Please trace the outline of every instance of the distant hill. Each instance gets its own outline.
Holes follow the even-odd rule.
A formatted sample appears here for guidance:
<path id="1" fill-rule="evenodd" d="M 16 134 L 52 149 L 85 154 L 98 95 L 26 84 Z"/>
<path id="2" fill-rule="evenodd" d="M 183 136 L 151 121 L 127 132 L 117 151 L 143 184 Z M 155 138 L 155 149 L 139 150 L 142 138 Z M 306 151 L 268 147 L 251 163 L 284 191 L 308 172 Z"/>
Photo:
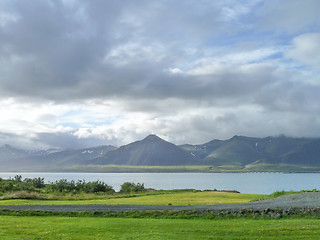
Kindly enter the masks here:
<path id="1" fill-rule="evenodd" d="M 70 166 L 80 164 L 90 159 L 93 159 L 103 155 L 110 151 L 112 151 L 116 149 L 116 147 L 108 145 L 109 146 L 101 146 L 76 150 L 66 150 L 58 152 L 57 152 L 43 156 L 37 158 L 38 162 L 40 161 L 48 165 L 53 167 L 57 166 L 61 167 L 66 166 Z"/>
<path id="2" fill-rule="evenodd" d="M 236 165 L 240 167 L 244 167 L 249 164 L 257 163 L 270 164 L 284 164 L 320 166 L 320 139 L 300 138 L 292 138 L 283 136 L 275 137 L 257 138 L 241 136 L 235 136 L 230 139 L 222 141 L 220 140 L 216 140 L 200 145 L 181 145 L 182 148 L 202 158 L 203 161 L 213 166 L 232 165 Z"/>
<path id="3" fill-rule="evenodd" d="M 32 170 L 37 171 L 51 171 L 57 169 L 61 169 L 64 167 L 79 164 L 89 159 L 95 158 L 117 148 L 113 146 L 102 146 L 90 148 L 81 149 L 77 150 L 60 150 L 54 149 L 35 151 L 28 151 L 15 148 L 9 145 L 5 145 L 0 148 L 0 159 L 1 171 L 28 171 Z"/>
<path id="4" fill-rule="evenodd" d="M 320 139 L 316 139 L 318 140 L 309 141 L 301 145 L 289 152 L 280 156 L 279 160 L 281 160 L 279 162 L 288 164 L 292 164 L 313 165 L 319 165 L 320 163 Z"/>
<path id="5" fill-rule="evenodd" d="M 191 153 L 188 152 L 177 146 L 162 139 L 155 135 L 150 135 L 142 140 L 121 147 L 113 151 L 107 152 L 105 155 L 85 162 L 87 164 L 97 164 L 101 165 L 110 164 L 123 165 L 146 166 L 168 166 L 191 165 L 195 165 L 199 164 L 199 159 Z"/>
<path id="6" fill-rule="evenodd" d="M 306 171 L 320 171 L 320 139 L 304 138 L 293 138 L 284 136 L 274 137 L 258 138 L 242 136 L 235 136 L 227 140 L 219 140 L 215 139 L 204 144 L 195 145 L 187 144 L 178 146 L 164 140 L 155 135 L 150 135 L 143 139 L 118 148 L 111 146 L 103 146 L 74 150 L 62 150 L 53 149 L 37 151 L 28 151 L 20 149 L 7 145 L 0 147 L 0 171 L 77 171 L 77 169 L 84 171 L 91 168 L 99 171 L 99 165 L 158 166 L 181 166 L 202 165 L 201 169 L 208 169 L 205 171 Z"/>

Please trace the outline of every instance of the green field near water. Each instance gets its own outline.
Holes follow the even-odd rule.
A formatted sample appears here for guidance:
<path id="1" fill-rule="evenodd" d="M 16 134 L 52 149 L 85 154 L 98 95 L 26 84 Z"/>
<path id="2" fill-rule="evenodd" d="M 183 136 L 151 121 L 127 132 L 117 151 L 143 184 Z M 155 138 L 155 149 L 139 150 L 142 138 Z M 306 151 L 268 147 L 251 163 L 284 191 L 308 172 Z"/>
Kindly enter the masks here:
<path id="1" fill-rule="evenodd" d="M 213 191 L 181 191 L 177 192 L 169 191 L 162 192 L 157 190 L 155 193 L 142 194 L 106 196 L 105 197 L 101 196 L 97 199 L 81 199 L 81 196 L 73 196 L 73 200 L 70 200 L 63 198 L 59 200 L 21 199 L 0 200 L 0 205 L 38 205 L 36 204 L 45 205 L 83 204 L 130 204 L 153 205 L 166 205 L 170 204 L 175 205 L 198 205 L 207 204 L 205 205 L 215 204 L 242 203 L 257 200 L 266 197 L 265 195 L 253 194 L 246 194 L 225 192 Z"/>
<path id="2" fill-rule="evenodd" d="M 272 220 L 230 219 L 214 220 L 192 219 L 146 219 L 124 218 L 107 218 L 85 217 L 28 217 L 0 216 L 0 239 L 5 240 L 22 239 L 26 240 L 37 239 L 46 239 L 63 240 L 67 239 L 71 240 L 104 239 L 179 239 L 275 239 L 319 239 L 320 229 L 320 221 L 315 219 L 294 219 Z"/>
<path id="3" fill-rule="evenodd" d="M 120 165 L 77 165 L 60 169 L 56 169 L 56 171 L 67 172 L 104 172 L 108 173 L 113 172 L 117 172 L 124 173 L 122 172 L 155 173 L 166 173 L 189 172 L 201 172 L 205 173 L 216 172 L 320 172 L 320 166 L 311 166 L 288 164 L 277 164 L 255 163 L 244 165 L 244 166 L 237 164 L 221 165 L 217 166 L 207 165 L 168 166 L 142 166 Z"/>

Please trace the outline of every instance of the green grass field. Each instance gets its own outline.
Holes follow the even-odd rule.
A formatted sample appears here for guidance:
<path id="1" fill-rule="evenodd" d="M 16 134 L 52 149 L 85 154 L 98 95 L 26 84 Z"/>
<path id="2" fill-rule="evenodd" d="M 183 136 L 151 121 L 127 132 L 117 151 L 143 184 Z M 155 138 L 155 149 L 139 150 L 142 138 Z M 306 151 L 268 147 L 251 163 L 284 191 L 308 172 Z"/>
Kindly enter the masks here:
<path id="1" fill-rule="evenodd" d="M 0 240 L 6 240 L 21 239 L 25 240 L 38 239 L 70 240 L 77 239 L 82 240 L 93 239 L 201 239 L 318 239 L 320 234 L 320 221 L 317 215 L 312 215 L 305 217 L 295 216 L 278 219 L 267 218 L 262 216 L 255 219 L 255 215 L 227 216 L 214 215 L 210 216 L 184 213 L 171 214 L 167 212 L 160 213 L 156 212 L 143 213 L 139 212 L 108 215 L 88 213 L 59 213 L 55 214 L 47 212 L 40 216 L 36 216 L 41 213 L 26 211 L 2 211 L 0 218 Z M 187 190 L 183 191 L 160 191 L 129 195 L 115 195 L 108 199 L 109 196 L 97 196 L 101 199 L 78 200 L 76 195 L 73 200 L 25 200 L 21 199 L 1 200 L 0 205 L 17 204 L 177 204 L 212 204 L 246 202 L 268 197 L 264 195 L 245 194 L 211 191 L 196 191 Z"/>
<path id="2" fill-rule="evenodd" d="M 0 239 L 5 240 L 21 239 L 25 240 L 38 239 L 52 239 L 56 240 L 63 239 L 67 239 L 71 240 L 76 239 L 82 240 L 91 239 L 166 239 L 254 239 L 319 239 L 320 229 L 320 220 L 312 219 L 263 220 L 233 219 L 224 220 L 182 219 L 145 219 L 123 218 L 106 218 L 84 217 L 24 217 L 0 216 Z"/>
<path id="3" fill-rule="evenodd" d="M 75 200 L 38 200 L 20 199 L 0 200 L 0 205 L 33 205 L 37 204 L 42 205 L 51 204 L 49 205 L 62 204 L 131 204 L 154 205 L 166 205 L 170 204 L 174 205 L 205 204 L 216 204 L 239 203 L 247 202 L 261 199 L 267 196 L 264 195 L 233 193 L 213 191 L 185 191 L 173 192 L 167 191 L 163 192 L 159 191 L 154 193 L 145 194 L 141 194 L 118 196 L 111 197 L 107 196 L 102 200 L 99 195 L 99 199 L 94 199 L 78 200 L 74 197 Z"/>

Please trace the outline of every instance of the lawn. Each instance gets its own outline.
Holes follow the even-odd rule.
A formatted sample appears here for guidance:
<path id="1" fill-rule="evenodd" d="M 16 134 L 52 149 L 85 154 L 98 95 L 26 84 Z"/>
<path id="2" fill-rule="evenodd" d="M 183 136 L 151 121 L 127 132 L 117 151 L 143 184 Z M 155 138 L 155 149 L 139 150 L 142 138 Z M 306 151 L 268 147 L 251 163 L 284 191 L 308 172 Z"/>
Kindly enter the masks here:
<path id="1" fill-rule="evenodd" d="M 158 192 L 153 193 L 155 194 L 127 195 L 122 196 L 117 195 L 110 198 L 106 197 L 103 199 L 75 200 L 36 200 L 20 199 L 0 200 L 0 205 L 24 205 L 35 204 L 44 205 L 48 204 L 53 205 L 58 204 L 134 204 L 157 205 L 166 205 L 170 204 L 174 205 L 205 204 L 217 204 L 236 203 L 240 203 L 252 201 L 260 199 L 265 197 L 265 195 L 253 194 L 230 193 L 226 192 L 212 191 L 187 191 L 171 192 L 169 191 L 164 193 Z"/>
<path id="2" fill-rule="evenodd" d="M 214 220 L 194 219 L 146 219 L 124 218 L 73 217 L 30 217 L 0 216 L 0 239 L 5 240 L 22 239 L 26 240 L 37 239 L 52 239 L 56 240 L 63 239 L 79 239 L 83 240 L 90 239 L 181 239 L 291 239 L 318 239 L 320 232 L 320 220 L 312 219 L 293 219 L 271 220 L 231 219 Z"/>

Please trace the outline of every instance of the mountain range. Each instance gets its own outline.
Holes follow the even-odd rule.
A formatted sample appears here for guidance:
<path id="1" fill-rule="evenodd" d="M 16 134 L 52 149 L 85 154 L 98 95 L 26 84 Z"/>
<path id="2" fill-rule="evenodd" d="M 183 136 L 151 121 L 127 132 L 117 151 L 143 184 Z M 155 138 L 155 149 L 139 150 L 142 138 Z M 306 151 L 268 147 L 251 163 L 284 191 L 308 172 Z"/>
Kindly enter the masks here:
<path id="1" fill-rule="evenodd" d="M 104 166 L 108 165 L 125 166 L 206 166 L 208 171 L 270 171 L 274 170 L 287 171 L 301 171 L 304 169 L 311 171 L 316 171 L 320 170 L 320 139 L 308 138 L 293 138 L 284 136 L 260 138 L 241 136 L 235 136 L 227 140 L 213 140 L 204 144 L 196 145 L 187 144 L 178 146 L 162 139 L 155 135 L 150 135 L 143 139 L 118 148 L 110 145 L 74 150 L 61 150 L 53 149 L 37 151 L 28 151 L 20 149 L 7 145 L 0 147 L 0 161 L 1 171 L 67 171 L 71 169 L 76 172 L 77 168 L 86 169 L 86 166 Z"/>

